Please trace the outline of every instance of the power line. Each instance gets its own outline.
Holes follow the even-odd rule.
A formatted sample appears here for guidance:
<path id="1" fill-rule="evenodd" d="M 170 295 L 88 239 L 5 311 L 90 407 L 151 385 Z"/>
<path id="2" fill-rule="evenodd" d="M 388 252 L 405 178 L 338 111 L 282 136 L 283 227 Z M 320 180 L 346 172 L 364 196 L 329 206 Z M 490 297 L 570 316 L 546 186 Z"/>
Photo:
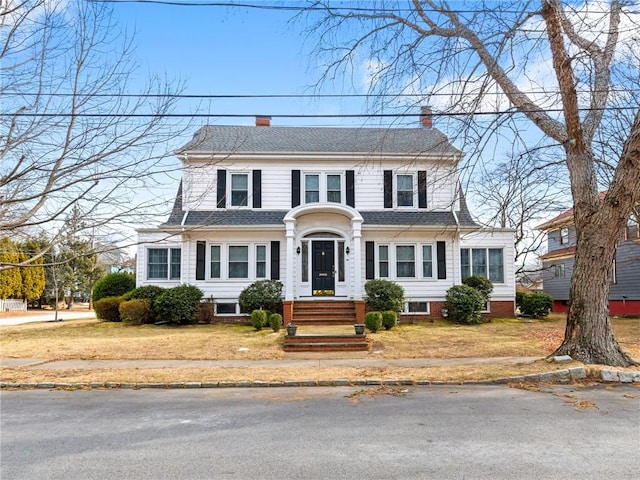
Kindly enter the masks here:
<path id="1" fill-rule="evenodd" d="M 266 115 L 263 113 L 253 114 L 241 113 L 166 113 L 162 114 L 146 113 L 134 113 L 130 114 L 122 113 L 27 113 L 19 112 L 14 114 L 8 113 L 0 113 L 0 117 L 58 118 L 63 117 L 86 118 L 92 117 L 99 118 L 207 118 L 215 117 L 226 118 L 252 118 Z M 373 113 L 369 114 L 273 114 L 268 116 L 272 118 L 302 118 L 306 119 L 315 118 L 396 118 L 421 117 L 420 113 Z M 523 113 L 562 113 L 562 108 L 552 109 L 510 110 L 478 112 L 448 112 L 432 113 L 432 117 L 456 117 L 472 115 L 477 116 L 492 116 Z M 577 109 L 582 112 L 599 111 L 634 111 L 637 107 L 606 107 L 597 109 L 587 108 Z"/>
<path id="2" fill-rule="evenodd" d="M 429 94 L 413 93 L 403 93 L 349 94 L 153 94 L 145 93 L 137 94 L 133 93 L 117 94 L 99 93 L 88 95 L 70 92 L 53 92 L 49 93 L 43 92 L 4 92 L 4 96 L 36 96 L 59 97 L 91 97 L 99 98 L 103 97 L 120 98 L 164 98 L 187 99 L 274 99 L 327 98 L 395 98 L 452 97 L 462 95 L 464 93 L 433 93 Z M 640 88 L 628 88 L 630 89 L 592 90 L 585 90 L 577 91 L 578 94 L 607 93 L 619 93 L 640 92 Z M 530 91 L 522 93 L 529 95 L 559 95 L 560 91 Z M 507 95 L 503 92 L 483 92 L 484 97 L 488 95 L 494 96 Z"/>

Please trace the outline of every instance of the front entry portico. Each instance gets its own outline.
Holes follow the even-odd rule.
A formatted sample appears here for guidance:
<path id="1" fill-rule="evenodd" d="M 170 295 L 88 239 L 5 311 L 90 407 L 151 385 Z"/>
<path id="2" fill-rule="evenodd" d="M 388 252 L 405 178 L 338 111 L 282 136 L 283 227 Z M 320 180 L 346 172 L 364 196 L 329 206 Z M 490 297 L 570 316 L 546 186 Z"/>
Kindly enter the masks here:
<path id="1" fill-rule="evenodd" d="M 335 203 L 312 203 L 293 208 L 284 218 L 287 242 L 286 253 L 287 269 L 285 283 L 285 301 L 315 297 L 362 300 L 361 257 L 361 236 L 362 216 L 352 207 Z"/>

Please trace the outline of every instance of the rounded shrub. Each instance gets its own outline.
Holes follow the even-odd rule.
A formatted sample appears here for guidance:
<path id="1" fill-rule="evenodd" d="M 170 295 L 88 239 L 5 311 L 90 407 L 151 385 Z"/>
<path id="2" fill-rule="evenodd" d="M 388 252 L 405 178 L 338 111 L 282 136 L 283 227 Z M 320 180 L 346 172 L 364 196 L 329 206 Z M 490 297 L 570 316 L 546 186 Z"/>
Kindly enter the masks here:
<path id="1" fill-rule="evenodd" d="M 378 311 L 373 311 L 375 312 L 370 312 L 366 313 L 365 318 L 365 325 L 367 329 L 374 333 L 378 331 L 382 326 L 382 321 L 383 317 L 382 313 Z"/>
<path id="2" fill-rule="evenodd" d="M 149 300 L 143 298 L 141 299 L 134 299 L 123 301 L 119 306 L 119 312 L 121 321 L 135 325 L 139 325 L 153 322 L 154 317 Z"/>
<path id="3" fill-rule="evenodd" d="M 153 306 L 155 301 L 166 289 L 162 287 L 153 285 L 146 285 L 144 286 L 138 287 L 124 295 L 126 300 L 139 299 L 144 299 L 148 300 L 150 311 L 150 315 L 144 323 L 154 323 L 156 316 Z"/>
<path id="4" fill-rule="evenodd" d="M 268 319 L 266 310 L 260 310 L 258 309 L 251 312 L 251 322 L 255 330 L 259 331 L 267 325 Z"/>
<path id="5" fill-rule="evenodd" d="M 261 280 L 253 283 L 244 289 L 239 295 L 238 300 L 240 307 L 240 311 L 244 313 L 248 313 L 254 310 L 268 310 L 277 313 L 282 313 L 282 291 L 283 285 L 280 281 L 272 280 Z"/>
<path id="6" fill-rule="evenodd" d="M 551 310 L 553 305 L 553 298 L 551 295 L 541 292 L 534 292 L 525 295 L 521 301 L 520 310 L 521 314 L 535 318 L 543 318 L 547 316 Z"/>
<path id="7" fill-rule="evenodd" d="M 159 321 L 180 325 L 196 323 L 199 303 L 203 296 L 203 292 L 198 288 L 192 285 L 187 284 L 167 289 L 154 300 L 153 308 Z"/>
<path id="8" fill-rule="evenodd" d="M 98 280 L 95 284 L 92 291 L 92 299 L 94 303 L 105 297 L 114 297 L 121 296 L 135 288 L 135 279 L 133 275 L 128 273 L 119 272 L 117 273 L 109 273 Z"/>
<path id="9" fill-rule="evenodd" d="M 386 329 L 384 330 L 389 330 L 396 326 L 398 321 L 398 316 L 397 312 L 391 310 L 387 310 L 382 312 L 382 326 Z"/>
<path id="10" fill-rule="evenodd" d="M 283 320 L 282 315 L 281 315 L 277 313 L 272 313 L 268 318 L 268 323 L 270 327 L 274 332 L 278 332 L 281 328 L 283 324 Z"/>
<path id="11" fill-rule="evenodd" d="M 111 297 L 105 297 L 95 302 L 94 307 L 97 319 L 104 321 L 115 322 L 120 322 L 121 320 L 119 309 L 120 304 L 124 301 L 123 296 L 113 296 Z"/>
<path id="12" fill-rule="evenodd" d="M 365 290 L 366 294 L 365 301 L 370 310 L 379 311 L 391 310 L 397 312 L 402 312 L 404 305 L 404 289 L 396 283 L 388 280 L 376 279 L 378 280 L 371 280 L 365 283 Z"/>
<path id="13" fill-rule="evenodd" d="M 482 322 L 480 313 L 484 305 L 484 299 L 480 293 L 474 288 L 467 285 L 456 285 L 448 289 L 446 296 L 446 302 L 449 315 L 449 318 L 458 323 L 471 324 L 477 324 Z"/>
<path id="14" fill-rule="evenodd" d="M 490 280 L 483 276 L 477 275 L 473 275 L 475 276 L 466 277 L 462 283 L 475 289 L 481 294 L 483 298 L 485 303 L 488 302 L 493 291 L 493 284 Z"/>

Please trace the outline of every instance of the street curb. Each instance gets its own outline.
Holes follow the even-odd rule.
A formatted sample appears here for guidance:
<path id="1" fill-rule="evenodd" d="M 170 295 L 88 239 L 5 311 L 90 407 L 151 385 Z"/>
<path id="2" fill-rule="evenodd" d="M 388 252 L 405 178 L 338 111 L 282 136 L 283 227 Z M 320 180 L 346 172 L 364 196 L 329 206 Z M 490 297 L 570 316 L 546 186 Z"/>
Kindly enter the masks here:
<path id="1" fill-rule="evenodd" d="M 355 379 L 280 381 L 240 381 L 236 382 L 224 381 L 200 382 L 146 382 L 141 383 L 99 382 L 83 382 L 75 383 L 53 382 L 25 382 L 21 383 L 5 382 L 0 382 L 0 389 L 62 389 L 67 390 L 90 389 L 187 389 L 218 388 L 254 388 L 277 387 L 324 387 L 365 386 L 417 386 L 460 385 L 495 385 L 519 383 L 560 383 L 564 384 L 587 379 L 608 383 L 640 383 L 640 371 L 619 371 L 602 369 L 590 370 L 588 375 L 587 369 L 583 367 L 575 367 L 567 369 L 549 372 L 483 380 L 442 381 L 400 379 Z"/>

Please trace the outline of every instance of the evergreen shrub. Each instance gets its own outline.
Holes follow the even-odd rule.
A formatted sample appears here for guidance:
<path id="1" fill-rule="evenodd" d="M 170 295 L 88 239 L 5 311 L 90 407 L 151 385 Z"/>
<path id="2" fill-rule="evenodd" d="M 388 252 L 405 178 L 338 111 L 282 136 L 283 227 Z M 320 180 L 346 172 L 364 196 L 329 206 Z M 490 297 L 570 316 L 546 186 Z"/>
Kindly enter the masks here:
<path id="1" fill-rule="evenodd" d="M 138 299 L 132 299 L 121 302 L 119 306 L 119 312 L 121 321 L 135 325 L 139 325 L 148 323 L 152 323 L 154 316 L 148 299 L 142 298 Z"/>
<path id="2" fill-rule="evenodd" d="M 481 294 L 485 303 L 488 302 L 493 291 L 493 284 L 490 280 L 483 276 L 477 275 L 473 275 L 475 276 L 466 277 L 462 283 L 475 289 Z"/>
<path id="3" fill-rule="evenodd" d="M 389 330 L 396 326 L 398 321 L 398 316 L 397 312 L 391 310 L 387 310 L 382 312 L 382 326 L 386 329 L 384 330 Z"/>
<path id="4" fill-rule="evenodd" d="M 203 292 L 198 288 L 192 285 L 187 284 L 167 289 L 154 300 L 153 308 L 159 321 L 180 325 L 196 323 L 199 303 L 203 296 Z"/>
<path id="5" fill-rule="evenodd" d="M 261 280 L 253 283 L 244 289 L 240 294 L 238 300 L 240 307 L 240 311 L 244 313 L 248 313 L 254 310 L 268 310 L 275 313 L 282 313 L 282 291 L 283 285 L 280 281 L 272 280 Z"/>
<path id="6" fill-rule="evenodd" d="M 254 328 L 258 331 L 262 330 L 266 325 L 268 321 L 267 312 L 264 310 L 260 310 L 259 309 L 251 311 L 251 322 Z"/>
<path id="7" fill-rule="evenodd" d="M 282 315 L 281 315 L 277 313 L 274 313 L 268 316 L 268 323 L 270 327 L 274 332 L 278 332 L 282 326 L 283 324 L 283 320 Z"/>
<path id="8" fill-rule="evenodd" d="M 104 321 L 115 322 L 120 322 L 121 320 L 119 310 L 119 306 L 124 300 L 122 296 L 111 296 L 102 298 L 94 303 L 94 310 L 95 310 L 97 319 Z"/>
<path id="9" fill-rule="evenodd" d="M 453 322 L 468 324 L 477 324 L 482 323 L 481 315 L 480 313 L 485 303 L 483 296 L 474 288 L 467 285 L 456 285 L 448 289 L 446 296 L 446 301 L 449 317 Z"/>
<path id="10" fill-rule="evenodd" d="M 404 305 L 404 289 L 396 283 L 388 280 L 378 279 L 374 280 L 370 280 L 365 283 L 365 302 L 371 311 L 380 311 L 391 310 L 397 312 L 402 312 Z"/>
<path id="11" fill-rule="evenodd" d="M 135 279 L 132 274 L 121 272 L 116 273 L 109 273 L 98 280 L 95 284 L 92 291 L 92 299 L 94 303 L 105 297 L 114 297 L 121 296 L 135 288 Z"/>
<path id="12" fill-rule="evenodd" d="M 365 325 L 367 329 L 374 333 L 378 331 L 382 326 L 382 321 L 383 317 L 382 312 L 376 311 L 366 313 L 365 318 Z"/>
<path id="13" fill-rule="evenodd" d="M 525 295 L 522 299 L 520 309 L 521 314 L 535 318 L 545 318 L 550 312 L 553 305 L 553 298 L 551 295 L 541 292 L 533 292 Z"/>

